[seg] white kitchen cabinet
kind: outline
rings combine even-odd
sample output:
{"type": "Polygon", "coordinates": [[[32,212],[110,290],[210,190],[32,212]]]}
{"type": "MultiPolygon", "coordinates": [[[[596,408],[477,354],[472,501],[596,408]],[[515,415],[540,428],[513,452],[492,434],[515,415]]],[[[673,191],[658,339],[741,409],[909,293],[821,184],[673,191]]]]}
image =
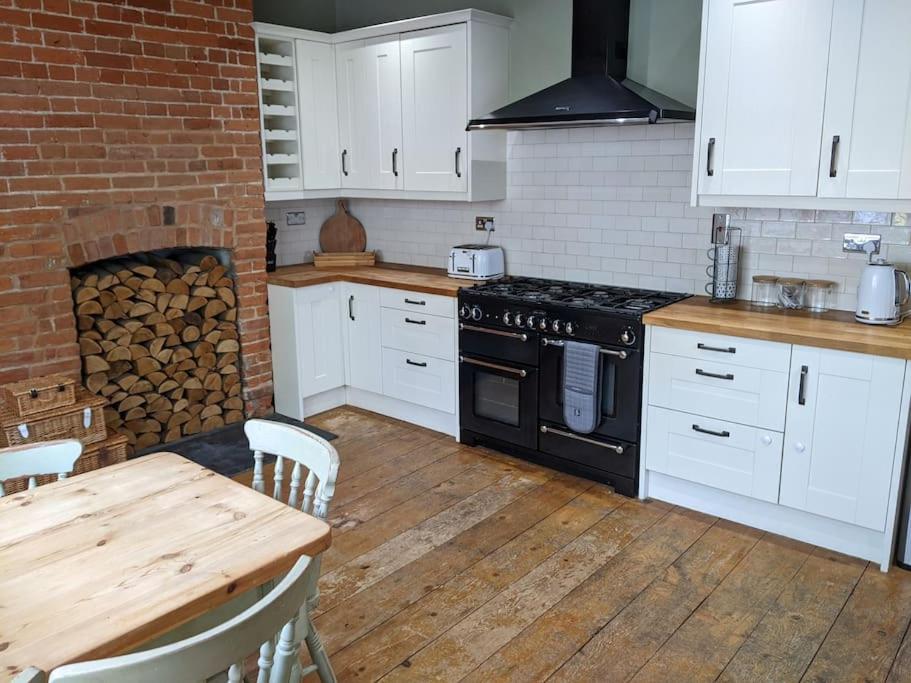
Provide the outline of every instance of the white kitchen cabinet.
{"type": "Polygon", "coordinates": [[[297,62],[300,142],[304,190],[314,190],[338,187],[340,182],[338,127],[335,54],[333,46],[325,43],[298,39],[294,42],[297,62]]]}
{"type": "Polygon", "coordinates": [[[711,0],[707,5],[706,43],[701,86],[701,122],[698,149],[697,181],[700,194],[723,195],[788,195],[815,196],[822,124],[833,0],[711,0]]]}
{"type": "Polygon", "coordinates": [[[341,293],[343,327],[346,339],[345,349],[346,353],[347,385],[376,393],[382,392],[382,360],[380,295],[378,287],[351,283],[343,283],[341,293]]]}
{"type": "Polygon", "coordinates": [[[300,361],[301,385],[301,396],[305,398],[345,385],[344,350],[339,302],[339,283],[330,283],[295,289],[295,331],[300,361]]]}
{"type": "Polygon", "coordinates": [[[880,531],[885,528],[890,480],[892,475],[904,377],[904,360],[831,350],[794,346],[792,357],[780,498],[780,504],[880,531]]]}
{"type": "Polygon", "coordinates": [[[911,3],[906,0],[835,0],[827,89],[827,100],[822,139],[824,145],[819,168],[819,196],[824,197],[883,199],[911,199],[911,57],[911,42],[907,39],[911,24],[911,3]]]}
{"type": "Polygon", "coordinates": [[[466,192],[465,166],[468,147],[465,126],[469,117],[467,97],[467,31],[465,23],[403,34],[401,41],[401,63],[403,144],[408,153],[404,169],[404,185],[406,190],[427,191],[466,192]]]}
{"type": "Polygon", "coordinates": [[[446,413],[454,413],[456,400],[456,375],[454,362],[390,348],[383,348],[383,391],[389,397],[446,413]]]}
{"type": "Polygon", "coordinates": [[[468,121],[508,103],[508,45],[511,20],[490,13],[468,9],[330,34],[259,23],[253,24],[258,36],[276,36],[292,45],[297,40],[306,42],[309,71],[304,69],[301,55],[297,61],[299,74],[272,85],[288,88],[287,100],[300,93],[301,118],[294,117],[295,129],[269,133],[283,138],[280,146],[289,156],[264,159],[267,167],[266,200],[338,197],[442,200],[473,201],[503,199],[506,195],[506,133],[502,131],[464,131],[468,121]],[[323,119],[332,116],[330,103],[334,87],[337,130],[324,132],[323,119]],[[333,47],[334,83],[329,82],[325,45],[333,47]],[[319,124],[311,129],[306,126],[312,120],[319,124]]]}

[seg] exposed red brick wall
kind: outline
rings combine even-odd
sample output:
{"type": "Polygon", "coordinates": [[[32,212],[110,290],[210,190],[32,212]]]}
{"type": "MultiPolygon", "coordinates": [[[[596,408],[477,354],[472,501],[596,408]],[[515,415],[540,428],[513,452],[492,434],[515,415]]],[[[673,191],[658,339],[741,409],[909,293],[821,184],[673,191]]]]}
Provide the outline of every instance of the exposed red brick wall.
{"type": "Polygon", "coordinates": [[[232,248],[237,278],[246,397],[250,414],[264,411],[271,403],[272,389],[264,265],[265,228],[251,0],[122,0],[114,3],[83,0],[0,0],[0,382],[61,371],[78,375],[80,370],[67,268],[126,253],[175,246],[211,246],[232,248]],[[175,207],[175,225],[164,225],[165,206],[175,207]]]}

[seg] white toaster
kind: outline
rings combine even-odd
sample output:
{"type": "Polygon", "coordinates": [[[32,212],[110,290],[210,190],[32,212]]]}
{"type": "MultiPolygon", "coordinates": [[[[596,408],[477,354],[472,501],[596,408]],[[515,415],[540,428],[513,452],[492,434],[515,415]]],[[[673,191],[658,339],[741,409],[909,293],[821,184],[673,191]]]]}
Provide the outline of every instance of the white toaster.
{"type": "Polygon", "coordinates": [[[502,248],[498,246],[479,244],[466,244],[453,247],[450,251],[448,267],[448,274],[453,277],[476,280],[488,280],[504,276],[504,256],[502,248]]]}

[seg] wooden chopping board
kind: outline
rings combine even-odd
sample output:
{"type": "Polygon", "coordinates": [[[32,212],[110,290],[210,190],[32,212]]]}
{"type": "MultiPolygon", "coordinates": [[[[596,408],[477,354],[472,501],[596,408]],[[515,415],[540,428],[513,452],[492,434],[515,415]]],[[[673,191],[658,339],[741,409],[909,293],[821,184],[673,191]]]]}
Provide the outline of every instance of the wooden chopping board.
{"type": "Polygon", "coordinates": [[[337,203],[336,213],[325,221],[320,228],[319,241],[321,250],[326,253],[347,252],[365,252],[367,242],[365,230],[361,222],[349,214],[344,201],[340,199],[337,203]]]}

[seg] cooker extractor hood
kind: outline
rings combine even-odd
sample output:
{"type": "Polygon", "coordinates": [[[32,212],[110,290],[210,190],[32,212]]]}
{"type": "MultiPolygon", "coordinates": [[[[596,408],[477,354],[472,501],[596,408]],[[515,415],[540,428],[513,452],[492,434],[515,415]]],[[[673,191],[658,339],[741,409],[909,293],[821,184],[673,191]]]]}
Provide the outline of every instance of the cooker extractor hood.
{"type": "Polygon", "coordinates": [[[469,121],[467,130],[491,129],[508,130],[604,125],[656,123],[695,120],[695,109],[626,78],[630,7],[630,0],[574,0],[572,24],[572,60],[571,77],[483,116],[469,121]]]}

